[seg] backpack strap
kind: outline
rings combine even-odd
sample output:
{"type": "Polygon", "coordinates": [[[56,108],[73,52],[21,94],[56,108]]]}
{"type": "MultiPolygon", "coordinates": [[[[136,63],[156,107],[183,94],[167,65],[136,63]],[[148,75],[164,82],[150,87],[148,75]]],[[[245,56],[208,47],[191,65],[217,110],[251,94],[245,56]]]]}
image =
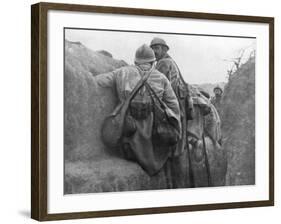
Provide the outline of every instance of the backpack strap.
{"type": "Polygon", "coordinates": [[[185,98],[187,99],[186,108],[186,116],[187,120],[193,120],[194,116],[194,112],[192,99],[191,94],[190,86],[189,84],[185,82],[177,64],[176,63],[171,57],[169,57],[169,61],[170,59],[175,65],[179,73],[180,80],[182,81],[182,85],[183,84],[186,91],[186,93],[185,98]]]}
{"type": "Polygon", "coordinates": [[[138,82],[132,91],[127,99],[129,102],[134,98],[137,93],[142,87],[145,83],[149,77],[153,70],[152,68],[149,72],[145,73],[142,77],[138,82]]]}
{"type": "MultiPolygon", "coordinates": [[[[165,115],[167,119],[169,118],[167,113],[166,111],[166,107],[167,107],[164,103],[158,96],[154,90],[150,85],[150,84],[146,82],[145,85],[150,91],[154,96],[158,102],[162,111],[165,115]]],[[[154,103],[155,105],[155,102],[152,96],[151,95],[152,100],[154,103]]]]}
{"type": "Polygon", "coordinates": [[[150,85],[150,84],[146,82],[145,84],[146,88],[147,86],[148,88],[155,97],[159,103],[162,109],[164,109],[166,107],[162,100],[160,99],[154,90],[150,85]]]}
{"type": "MultiPolygon", "coordinates": [[[[119,107],[115,112],[114,110],[114,114],[120,113],[122,111],[127,111],[127,107],[128,108],[131,101],[136,95],[137,93],[142,87],[149,77],[153,70],[152,68],[150,71],[146,72],[145,73],[142,77],[138,82],[132,91],[129,96],[123,103],[119,105],[119,107]]],[[[140,72],[142,72],[138,70],[140,69],[137,70],[140,72]]]]}
{"type": "MultiPolygon", "coordinates": [[[[163,118],[167,122],[174,128],[178,135],[181,132],[178,129],[177,125],[176,125],[168,114],[166,110],[167,110],[167,106],[166,105],[158,96],[152,87],[146,81],[145,85],[150,91],[152,93],[151,97],[152,101],[153,102],[155,106],[154,109],[154,113],[160,113],[158,115],[163,122],[163,118]],[[154,100],[152,95],[154,95],[156,99],[159,103],[160,107],[156,104],[154,100]]],[[[154,121],[155,123],[155,118],[154,121]]]]}
{"type": "MultiPolygon", "coordinates": [[[[145,73],[142,77],[138,82],[132,91],[129,96],[125,101],[123,105],[123,107],[128,107],[131,101],[136,95],[137,93],[142,87],[149,77],[153,70],[152,68],[150,71],[146,72],[145,73]]],[[[138,68],[139,74],[140,74],[141,70],[140,72],[138,68]]]]}
{"type": "Polygon", "coordinates": [[[183,83],[184,84],[186,84],[185,80],[184,80],[180,70],[176,62],[169,56],[169,57],[164,58],[169,60],[174,64],[178,71],[180,79],[183,83]]]}

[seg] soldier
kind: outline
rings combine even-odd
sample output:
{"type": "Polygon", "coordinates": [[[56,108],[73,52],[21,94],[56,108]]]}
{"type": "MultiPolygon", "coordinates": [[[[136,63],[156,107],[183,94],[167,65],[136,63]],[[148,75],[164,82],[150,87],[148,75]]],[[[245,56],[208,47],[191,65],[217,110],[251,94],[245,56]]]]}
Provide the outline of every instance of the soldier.
{"type": "Polygon", "coordinates": [[[173,59],[169,56],[167,52],[168,52],[169,48],[165,41],[163,39],[156,37],[151,42],[150,46],[153,50],[154,51],[157,62],[156,69],[162,73],[166,75],[166,76],[169,80],[174,90],[176,90],[178,85],[181,84],[180,76],[180,72],[176,64],[173,59]]]}
{"type": "Polygon", "coordinates": [[[218,111],[219,112],[221,104],[221,102],[223,91],[221,87],[217,86],[213,89],[213,91],[215,95],[215,97],[214,95],[211,99],[211,103],[215,106],[218,111]]]}
{"type": "MultiPolygon", "coordinates": [[[[153,99],[148,91],[148,87],[144,84],[131,101],[126,118],[128,118],[124,130],[124,135],[122,139],[121,149],[125,158],[138,162],[143,169],[150,175],[155,175],[163,167],[171,153],[172,147],[155,145],[153,141],[153,137],[155,114],[153,113],[151,104],[153,99]]],[[[117,111],[130,96],[136,86],[143,76],[149,74],[147,81],[146,81],[153,90],[166,106],[166,110],[169,117],[173,120],[179,136],[181,128],[179,103],[168,79],[161,73],[155,69],[155,56],[153,50],[147,45],[143,45],[137,49],[135,56],[135,65],[122,67],[111,72],[99,75],[94,78],[97,84],[102,87],[114,87],[117,91],[117,96],[120,102],[113,113],[117,111]]]]}
{"type": "Polygon", "coordinates": [[[180,71],[177,65],[174,60],[170,57],[168,53],[169,47],[163,39],[156,37],[151,41],[150,46],[154,51],[157,62],[156,69],[165,75],[169,80],[175,93],[177,96],[180,106],[181,113],[182,133],[181,139],[170,161],[170,166],[172,182],[171,184],[173,188],[187,187],[189,183],[187,179],[186,166],[187,160],[185,162],[188,151],[186,150],[187,144],[186,130],[187,120],[192,119],[193,106],[192,99],[189,94],[189,89],[188,85],[184,81],[180,71]]]}

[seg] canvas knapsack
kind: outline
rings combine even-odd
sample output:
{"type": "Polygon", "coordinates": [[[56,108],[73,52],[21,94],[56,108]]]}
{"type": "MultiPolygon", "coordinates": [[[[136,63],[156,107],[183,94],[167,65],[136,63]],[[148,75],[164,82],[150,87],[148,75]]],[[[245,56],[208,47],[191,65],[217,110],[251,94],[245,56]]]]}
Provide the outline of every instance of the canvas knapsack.
{"type": "Polygon", "coordinates": [[[103,141],[106,146],[114,148],[118,146],[120,141],[122,138],[124,131],[124,127],[126,115],[131,101],[144,84],[147,81],[152,71],[151,69],[149,72],[145,73],[136,85],[129,96],[119,107],[115,112],[106,117],[103,123],[101,131],[101,136],[103,141]]]}
{"type": "Polygon", "coordinates": [[[158,97],[156,93],[150,85],[146,82],[144,85],[149,89],[152,95],[151,96],[153,104],[153,110],[154,116],[153,127],[152,138],[153,142],[159,146],[173,146],[177,144],[179,140],[180,136],[179,131],[176,126],[176,122],[177,122],[174,117],[169,117],[167,111],[167,107],[163,101],[158,97]]]}

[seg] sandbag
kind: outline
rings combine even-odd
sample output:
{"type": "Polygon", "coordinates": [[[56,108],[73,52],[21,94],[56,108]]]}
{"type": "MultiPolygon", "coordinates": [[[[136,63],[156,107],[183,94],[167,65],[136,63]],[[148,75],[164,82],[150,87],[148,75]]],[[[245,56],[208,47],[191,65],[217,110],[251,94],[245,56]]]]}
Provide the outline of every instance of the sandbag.
{"type": "Polygon", "coordinates": [[[125,105],[120,105],[120,110],[115,113],[111,114],[107,117],[105,119],[102,126],[101,133],[102,140],[103,142],[106,146],[114,148],[117,147],[122,137],[123,131],[124,121],[126,113],[128,107],[124,106],[125,105]]]}

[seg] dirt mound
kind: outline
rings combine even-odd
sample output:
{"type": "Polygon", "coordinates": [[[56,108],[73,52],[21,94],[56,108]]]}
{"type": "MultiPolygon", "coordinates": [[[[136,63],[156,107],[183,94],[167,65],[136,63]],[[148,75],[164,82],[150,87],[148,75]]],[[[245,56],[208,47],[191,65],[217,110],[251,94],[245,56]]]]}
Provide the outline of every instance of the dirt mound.
{"type": "Polygon", "coordinates": [[[87,158],[89,159],[104,152],[104,146],[101,141],[99,135],[101,122],[106,114],[110,113],[116,103],[116,98],[113,92],[108,89],[99,89],[97,92],[94,88],[94,81],[92,77],[98,74],[108,72],[125,65],[123,61],[117,60],[100,53],[92,51],[79,42],[73,42],[65,41],[65,62],[64,85],[64,131],[65,159],[72,160],[87,158]]]}
{"type": "Polygon", "coordinates": [[[221,116],[222,122],[222,129],[224,138],[223,145],[227,150],[228,165],[227,178],[227,185],[244,185],[255,184],[255,58],[251,57],[245,64],[241,65],[235,73],[230,77],[228,82],[224,89],[224,94],[222,100],[221,116]]]}

